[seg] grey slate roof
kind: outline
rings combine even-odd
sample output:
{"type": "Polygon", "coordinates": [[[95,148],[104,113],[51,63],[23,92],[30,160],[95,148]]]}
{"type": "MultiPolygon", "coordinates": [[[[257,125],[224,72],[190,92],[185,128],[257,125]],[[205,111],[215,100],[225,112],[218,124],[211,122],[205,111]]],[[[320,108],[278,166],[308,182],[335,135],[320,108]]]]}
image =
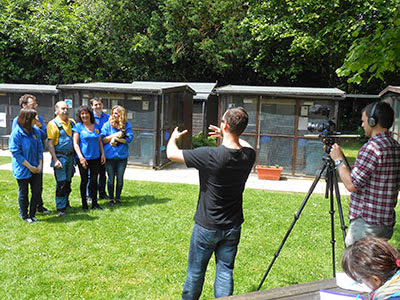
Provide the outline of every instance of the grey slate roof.
{"type": "Polygon", "coordinates": [[[120,92],[134,93],[147,94],[163,94],[163,93],[175,90],[188,90],[190,93],[195,94],[195,91],[186,84],[177,85],[167,84],[155,86],[131,83],[125,83],[103,82],[96,82],[92,83],[88,83],[66,84],[60,84],[56,87],[60,89],[73,90],[93,90],[97,91],[120,92]]]}
{"type": "Polygon", "coordinates": [[[252,86],[230,85],[229,85],[215,89],[217,94],[244,94],[272,96],[285,97],[300,97],[309,98],[313,97],[322,98],[337,99],[335,98],[344,99],[345,95],[346,95],[344,91],[336,88],[317,88],[295,87],[268,86],[252,86]]]}
{"type": "Polygon", "coordinates": [[[55,95],[59,93],[59,92],[56,87],[56,85],[49,85],[27,84],[16,84],[0,83],[0,92],[15,93],[29,93],[36,94],[34,93],[49,94],[53,94],[55,95]]]}
{"type": "Polygon", "coordinates": [[[379,93],[380,98],[381,97],[385,94],[389,92],[400,93],[400,86],[394,86],[388,85],[390,86],[387,86],[384,90],[379,93]]]}
{"type": "Polygon", "coordinates": [[[133,83],[135,86],[152,87],[156,88],[168,86],[184,85],[188,85],[191,88],[196,92],[196,95],[192,98],[195,100],[207,100],[208,98],[212,93],[217,84],[217,82],[213,83],[199,82],[166,82],[144,81],[134,81],[133,83]]]}

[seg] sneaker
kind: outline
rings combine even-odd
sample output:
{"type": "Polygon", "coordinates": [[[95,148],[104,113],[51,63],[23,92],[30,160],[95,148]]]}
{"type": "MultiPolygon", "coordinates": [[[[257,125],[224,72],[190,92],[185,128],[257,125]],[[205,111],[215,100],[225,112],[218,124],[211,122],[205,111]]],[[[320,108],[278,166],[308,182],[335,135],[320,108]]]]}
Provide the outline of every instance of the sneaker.
{"type": "Polygon", "coordinates": [[[27,219],[22,219],[28,223],[32,223],[35,221],[30,218],[25,218],[27,219]]]}
{"type": "Polygon", "coordinates": [[[58,218],[59,217],[63,217],[67,215],[65,212],[58,210],[57,213],[58,218]]]}
{"type": "Polygon", "coordinates": [[[31,217],[31,220],[34,222],[38,222],[39,220],[35,217],[31,217]]]}
{"type": "Polygon", "coordinates": [[[111,199],[108,203],[109,206],[113,206],[114,205],[114,201],[112,200],[111,199]]]}
{"type": "Polygon", "coordinates": [[[38,212],[42,213],[43,214],[50,214],[51,212],[51,211],[44,207],[40,208],[38,208],[38,212]]]}
{"type": "Polygon", "coordinates": [[[87,199],[88,206],[89,205],[93,204],[92,203],[92,198],[88,196],[87,199]]]}

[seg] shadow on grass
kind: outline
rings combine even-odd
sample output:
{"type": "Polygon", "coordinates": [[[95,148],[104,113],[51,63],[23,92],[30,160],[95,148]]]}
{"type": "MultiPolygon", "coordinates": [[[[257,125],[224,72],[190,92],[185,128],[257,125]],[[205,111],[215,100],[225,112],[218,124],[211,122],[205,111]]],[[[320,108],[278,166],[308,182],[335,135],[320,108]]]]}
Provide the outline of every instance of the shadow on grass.
{"type": "Polygon", "coordinates": [[[135,206],[141,206],[157,204],[163,204],[168,202],[172,200],[169,198],[157,198],[152,195],[135,195],[137,196],[130,197],[124,196],[126,197],[121,197],[121,203],[120,205],[116,205],[110,206],[106,203],[104,203],[103,207],[106,208],[106,207],[112,210],[117,209],[122,207],[135,206]]]}
{"type": "Polygon", "coordinates": [[[41,222],[58,223],[67,223],[79,221],[83,220],[90,221],[97,219],[99,219],[99,217],[89,215],[89,212],[85,212],[80,209],[82,208],[75,207],[67,209],[67,215],[62,217],[57,216],[56,214],[50,216],[46,218],[40,219],[41,222]]]}

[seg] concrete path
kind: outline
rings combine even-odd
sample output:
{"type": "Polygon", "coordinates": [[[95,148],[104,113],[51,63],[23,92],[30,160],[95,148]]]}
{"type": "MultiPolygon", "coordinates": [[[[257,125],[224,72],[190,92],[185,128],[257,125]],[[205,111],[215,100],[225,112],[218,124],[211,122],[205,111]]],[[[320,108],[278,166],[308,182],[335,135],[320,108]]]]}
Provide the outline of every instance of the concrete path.
{"type": "MultiPolygon", "coordinates": [[[[199,182],[197,170],[192,168],[186,168],[186,165],[175,163],[162,170],[155,170],[148,168],[144,168],[129,166],[126,170],[124,178],[128,180],[180,183],[191,184],[198,184],[199,182]]],[[[307,193],[309,190],[313,182],[313,178],[283,177],[279,181],[271,180],[262,180],[258,179],[256,174],[252,172],[246,184],[246,188],[269,190],[270,191],[295,192],[307,193]]],[[[44,152],[44,173],[54,174],[53,170],[50,166],[51,157],[49,152],[44,152]]],[[[321,179],[315,188],[313,193],[323,194],[325,193],[326,185],[325,180],[321,179]]],[[[339,184],[340,195],[349,195],[349,193],[344,187],[342,183],[339,184]]],[[[0,170],[11,170],[11,164],[6,164],[4,165],[0,165],[0,170]]],[[[7,150],[0,151],[0,156],[10,156],[10,152],[7,150]]],[[[74,174],[79,175],[79,171],[74,174]]]]}

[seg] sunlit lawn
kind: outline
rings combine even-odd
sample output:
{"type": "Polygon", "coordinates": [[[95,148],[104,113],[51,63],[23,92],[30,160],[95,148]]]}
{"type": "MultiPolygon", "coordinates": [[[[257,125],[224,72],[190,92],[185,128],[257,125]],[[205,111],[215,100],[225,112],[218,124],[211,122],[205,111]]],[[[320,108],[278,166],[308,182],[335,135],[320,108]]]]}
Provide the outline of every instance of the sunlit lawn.
{"type": "MultiPolygon", "coordinates": [[[[0,171],[0,257],[0,293],[3,299],[178,299],[185,280],[189,242],[197,199],[198,187],[193,185],[125,181],[122,206],[109,208],[101,201],[106,210],[84,212],[80,210],[78,186],[79,177],[73,179],[73,190],[70,203],[77,208],[69,212],[67,217],[59,218],[53,213],[47,216],[37,215],[41,222],[30,224],[21,221],[18,215],[17,184],[10,171],[0,171]]],[[[236,294],[255,291],[304,198],[304,194],[278,193],[249,189],[245,192],[244,207],[245,221],[234,273],[236,294]]],[[[315,194],[310,199],[281,252],[264,284],[263,289],[317,280],[332,277],[329,201],[315,194]]],[[[44,179],[44,201],[48,208],[55,210],[54,195],[55,182],[53,176],[45,174],[44,179]]],[[[213,299],[214,258],[207,271],[202,299],[213,299]]],[[[337,268],[343,248],[343,241],[336,212],[337,268]]],[[[400,237],[397,228],[393,243],[398,246],[400,237]]],[[[343,210],[347,213],[348,199],[343,197],[343,210]]]]}

